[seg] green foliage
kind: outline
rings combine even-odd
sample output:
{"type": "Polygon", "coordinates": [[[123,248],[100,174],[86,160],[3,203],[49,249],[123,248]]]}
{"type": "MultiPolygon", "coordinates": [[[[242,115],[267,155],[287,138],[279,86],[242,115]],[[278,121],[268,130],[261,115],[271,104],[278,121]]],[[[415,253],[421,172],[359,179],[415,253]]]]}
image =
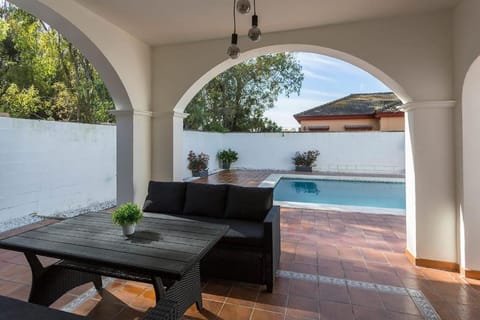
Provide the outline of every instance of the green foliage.
{"type": "Polygon", "coordinates": [[[92,123],[113,122],[114,118],[108,111],[114,108],[113,102],[103,82],[96,71],[86,58],[61,35],[44,23],[28,13],[4,1],[0,0],[0,111],[8,112],[12,117],[64,121],[92,123]],[[20,98],[13,98],[14,94],[21,94],[20,98]]]}
{"type": "Polygon", "coordinates": [[[217,154],[217,158],[224,163],[232,163],[238,160],[238,153],[235,151],[230,149],[230,148],[218,152],[217,154]]]}
{"type": "Polygon", "coordinates": [[[194,171],[199,171],[206,170],[208,167],[209,156],[207,154],[201,153],[197,155],[197,154],[192,151],[190,151],[187,158],[189,162],[188,167],[189,170],[194,171]]]}
{"type": "Polygon", "coordinates": [[[123,204],[117,209],[112,213],[112,220],[115,224],[122,225],[137,223],[143,218],[143,214],[141,210],[138,205],[130,203],[123,204]]]}
{"type": "Polygon", "coordinates": [[[297,151],[292,159],[293,160],[295,165],[298,166],[305,166],[309,167],[314,166],[317,159],[320,154],[321,153],[317,150],[311,150],[301,153],[297,151]]]}
{"type": "Polygon", "coordinates": [[[41,109],[42,102],[39,96],[38,90],[31,86],[27,89],[19,89],[17,85],[13,83],[6,90],[2,96],[0,96],[0,105],[3,112],[8,112],[12,117],[23,118],[29,118],[36,117],[40,118],[40,116],[37,116],[41,109]]]}
{"type": "Polygon", "coordinates": [[[299,94],[304,77],[301,66],[293,54],[287,53],[279,53],[260,56],[234,66],[219,75],[212,80],[194,97],[185,110],[189,115],[184,122],[184,129],[223,132],[280,132],[282,128],[264,116],[265,111],[273,107],[275,102],[281,94],[288,96],[294,93],[299,94]]]}

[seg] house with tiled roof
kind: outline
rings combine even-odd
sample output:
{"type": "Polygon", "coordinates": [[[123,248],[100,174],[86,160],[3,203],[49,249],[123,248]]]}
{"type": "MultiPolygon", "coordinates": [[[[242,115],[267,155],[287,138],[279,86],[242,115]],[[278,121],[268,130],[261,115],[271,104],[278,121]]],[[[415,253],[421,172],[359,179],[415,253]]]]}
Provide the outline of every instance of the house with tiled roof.
{"type": "Polygon", "coordinates": [[[295,118],[300,125],[300,131],[328,131],[332,132],[345,131],[362,131],[366,130],[385,131],[404,131],[404,113],[396,108],[402,103],[393,92],[385,92],[383,93],[368,93],[352,94],[334,101],[318,106],[294,115],[295,118]]]}

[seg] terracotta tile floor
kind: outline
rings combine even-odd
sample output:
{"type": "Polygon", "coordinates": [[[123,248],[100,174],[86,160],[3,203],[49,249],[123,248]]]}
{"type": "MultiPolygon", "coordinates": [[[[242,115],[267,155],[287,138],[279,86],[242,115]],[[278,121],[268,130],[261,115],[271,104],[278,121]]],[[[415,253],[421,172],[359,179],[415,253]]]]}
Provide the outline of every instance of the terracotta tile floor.
{"type": "MultiPolygon", "coordinates": [[[[258,320],[277,319],[282,320],[305,319],[328,320],[341,319],[426,319],[417,305],[424,295],[442,319],[480,319],[480,281],[462,279],[458,274],[412,266],[404,256],[405,240],[405,217],[284,208],[281,211],[282,244],[281,269],[272,294],[264,292],[264,288],[256,285],[217,280],[210,280],[204,284],[203,291],[204,309],[199,313],[193,306],[185,315],[185,319],[240,319],[258,320]]],[[[93,291],[91,284],[76,288],[58,300],[53,307],[88,316],[94,319],[141,319],[145,311],[155,303],[152,286],[129,281],[113,280],[100,295],[93,291]],[[84,298],[82,303],[78,303],[80,297],[84,298]],[[86,296],[87,289],[91,294],[86,296]]],[[[13,251],[0,250],[0,294],[27,300],[31,278],[28,266],[22,255],[13,251]]],[[[257,185],[270,173],[265,171],[231,171],[218,174],[196,181],[206,183],[225,182],[246,185],[257,185]]],[[[50,263],[52,259],[44,259],[43,263],[50,263]]],[[[42,224],[54,222],[49,219],[42,224]]],[[[36,228],[41,224],[26,227],[36,228]]],[[[0,234],[4,238],[10,234],[0,234]]]]}

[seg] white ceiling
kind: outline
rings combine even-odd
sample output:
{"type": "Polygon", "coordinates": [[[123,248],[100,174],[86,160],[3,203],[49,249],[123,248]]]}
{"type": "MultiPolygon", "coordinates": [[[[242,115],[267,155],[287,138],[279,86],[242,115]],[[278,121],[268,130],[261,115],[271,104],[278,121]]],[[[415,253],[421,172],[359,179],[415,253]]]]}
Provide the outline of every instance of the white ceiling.
{"type": "MultiPolygon", "coordinates": [[[[209,39],[227,37],[232,33],[233,25],[232,17],[233,0],[82,0],[75,0],[83,6],[100,15],[135,36],[152,45],[187,42],[209,39]]],[[[387,17],[427,12],[455,6],[461,0],[257,0],[257,13],[259,17],[259,26],[263,33],[288,30],[383,17],[387,17]]],[[[247,33],[252,17],[237,15],[237,21],[238,33],[242,35],[247,33]]]]}

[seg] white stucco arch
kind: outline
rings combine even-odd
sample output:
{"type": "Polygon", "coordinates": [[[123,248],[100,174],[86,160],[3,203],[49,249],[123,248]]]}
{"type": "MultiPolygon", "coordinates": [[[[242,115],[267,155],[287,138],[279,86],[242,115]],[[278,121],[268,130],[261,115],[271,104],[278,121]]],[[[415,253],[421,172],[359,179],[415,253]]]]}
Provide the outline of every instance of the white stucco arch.
{"type": "MultiPolygon", "coordinates": [[[[302,30],[276,34],[261,47],[256,47],[245,39],[240,41],[245,48],[240,59],[230,60],[225,56],[226,41],[216,40],[180,45],[162,46],[154,49],[154,85],[153,164],[153,179],[170,179],[179,180],[184,177],[183,158],[183,111],[195,94],[207,83],[217,75],[236,64],[259,55],[278,52],[308,52],[326,55],[348,62],[370,73],[394,91],[405,104],[407,130],[406,136],[407,191],[407,249],[416,264],[426,260],[443,261],[454,269],[457,259],[456,222],[454,206],[454,163],[452,150],[451,113],[455,102],[451,100],[451,83],[447,77],[448,55],[442,54],[431,60],[439,51],[433,47],[423,48],[431,54],[419,56],[401,41],[387,50],[382,44],[371,42],[371,34],[380,28],[376,25],[358,36],[363,39],[352,43],[352,36],[346,39],[337,37],[336,28],[326,31],[321,28],[313,30],[302,30]],[[319,41],[318,36],[321,32],[334,34],[332,41],[319,41]],[[432,144],[431,140],[436,134],[445,144],[432,144]],[[438,178],[434,189],[430,184],[432,175],[438,178]],[[298,43],[288,41],[296,38],[306,38],[298,43]],[[193,59],[191,52],[203,52],[193,59]],[[173,157],[169,157],[165,150],[172,150],[173,157]],[[171,169],[173,178],[168,176],[171,169]],[[437,219],[441,222],[431,223],[437,219]]],[[[418,37],[416,47],[425,46],[425,41],[418,37]]],[[[411,27],[411,20],[404,27],[411,27]]]]}
{"type": "Polygon", "coordinates": [[[114,102],[117,110],[132,110],[132,103],[126,89],[114,67],[104,54],[82,30],[57,12],[52,8],[42,3],[36,1],[22,0],[9,0],[11,2],[47,23],[64,36],[84,54],[96,69],[105,83],[114,102]]]}
{"type": "Polygon", "coordinates": [[[80,50],[89,60],[99,73],[105,83],[114,102],[116,110],[117,130],[117,204],[135,200],[139,202],[143,200],[146,187],[144,181],[150,179],[150,134],[151,120],[149,114],[151,107],[151,47],[103,18],[86,9],[74,0],[9,0],[14,4],[41,19],[62,34],[80,50]],[[137,193],[139,198],[134,198],[137,193]]]}
{"type": "Polygon", "coordinates": [[[242,53],[238,59],[231,59],[227,58],[223,61],[208,71],[191,85],[174,107],[174,112],[183,112],[186,107],[193,97],[210,81],[216,76],[237,64],[241,63],[249,59],[259,56],[267,54],[287,52],[305,52],[323,55],[342,60],[358,67],[369,73],[382,82],[394,92],[404,104],[412,101],[411,97],[407,94],[405,89],[396,81],[384,72],[375,66],[357,57],[342,51],[316,45],[306,44],[281,44],[279,45],[273,45],[252,49],[242,53]]]}
{"type": "Polygon", "coordinates": [[[480,255],[478,252],[478,244],[480,241],[480,235],[478,231],[480,227],[480,198],[477,196],[480,189],[480,170],[477,169],[480,162],[480,150],[478,144],[478,140],[480,129],[480,55],[471,65],[466,74],[464,81],[462,93],[462,121],[463,161],[463,203],[460,211],[460,244],[461,266],[467,273],[471,270],[480,270],[480,255]]]}

